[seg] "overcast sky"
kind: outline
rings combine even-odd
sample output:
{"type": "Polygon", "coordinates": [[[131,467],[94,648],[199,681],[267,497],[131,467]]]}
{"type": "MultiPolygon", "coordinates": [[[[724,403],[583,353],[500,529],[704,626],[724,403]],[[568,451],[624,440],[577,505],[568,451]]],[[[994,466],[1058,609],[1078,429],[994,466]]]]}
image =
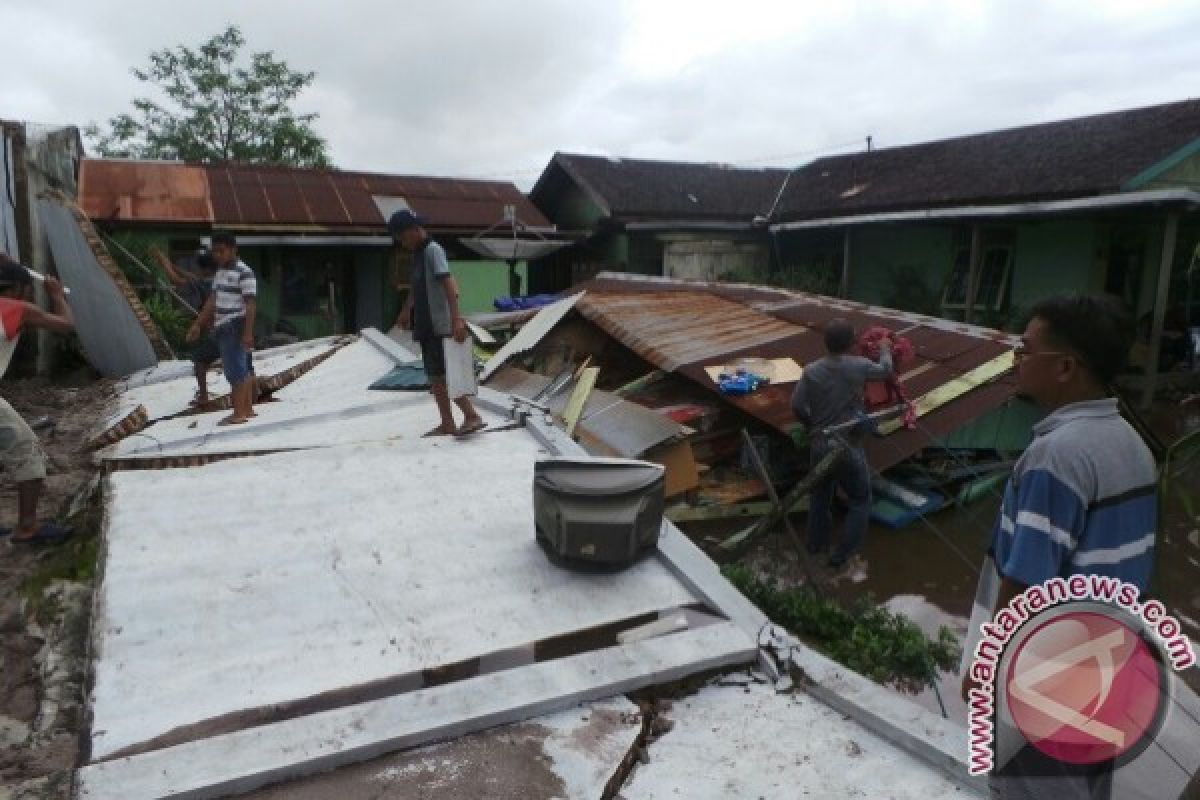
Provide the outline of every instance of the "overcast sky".
{"type": "Polygon", "coordinates": [[[896,0],[892,2],[645,0],[518,0],[513,2],[376,0],[241,2],[0,0],[0,118],[85,125],[128,109],[130,99],[145,90],[128,71],[156,49],[180,43],[198,44],[230,23],[241,26],[251,50],[272,50],[296,69],[315,70],[316,82],[295,104],[298,111],[315,111],[337,167],[384,172],[506,178],[528,189],[555,150],[763,166],[793,166],[820,155],[859,148],[869,133],[880,147],[1182,99],[1200,94],[1200,3],[1097,0],[896,0]]]}

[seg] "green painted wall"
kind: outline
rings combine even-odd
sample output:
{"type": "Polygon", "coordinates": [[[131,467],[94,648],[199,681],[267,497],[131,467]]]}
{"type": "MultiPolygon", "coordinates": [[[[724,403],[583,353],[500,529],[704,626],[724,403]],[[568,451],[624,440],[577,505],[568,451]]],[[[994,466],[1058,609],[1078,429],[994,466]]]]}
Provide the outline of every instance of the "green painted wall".
{"type": "Polygon", "coordinates": [[[572,182],[561,194],[555,205],[553,220],[561,230],[592,230],[603,216],[603,212],[589,198],[585,192],[572,182]]]}
{"type": "Polygon", "coordinates": [[[928,225],[877,225],[858,228],[851,233],[851,258],[850,297],[855,300],[924,313],[936,313],[944,284],[952,265],[954,249],[954,231],[951,227],[928,225]]]}
{"type": "Polygon", "coordinates": [[[1196,189],[1200,188],[1200,153],[1186,158],[1178,164],[1150,181],[1142,188],[1149,189],[1172,188],[1185,188],[1196,189]]]}
{"type": "MultiPolygon", "coordinates": [[[[459,285],[460,293],[460,308],[463,313],[471,313],[495,310],[493,302],[496,297],[510,295],[508,264],[503,261],[450,261],[450,267],[459,285]]],[[[517,273],[521,276],[523,291],[528,285],[528,267],[526,262],[518,262],[517,273]]]]}
{"type": "Polygon", "coordinates": [[[1017,226],[1010,305],[1023,310],[1045,297],[1058,293],[1073,291],[1084,292],[1101,290],[1103,286],[1104,265],[1096,259],[1097,225],[1092,219],[1031,221],[1017,226]]]}
{"type": "Polygon", "coordinates": [[[1011,453],[1018,453],[1024,450],[1032,440],[1032,426],[1045,415],[1029,402],[1014,400],[965,425],[938,441],[938,445],[953,449],[970,449],[993,450],[1011,453]]]}

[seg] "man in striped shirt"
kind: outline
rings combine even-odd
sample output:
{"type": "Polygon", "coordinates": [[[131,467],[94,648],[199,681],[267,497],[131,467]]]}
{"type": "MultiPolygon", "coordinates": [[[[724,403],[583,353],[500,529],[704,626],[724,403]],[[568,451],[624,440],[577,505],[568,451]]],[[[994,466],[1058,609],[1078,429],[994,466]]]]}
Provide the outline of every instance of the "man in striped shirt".
{"type": "Polygon", "coordinates": [[[218,232],[212,236],[212,255],[218,267],[213,279],[212,289],[199,316],[188,332],[187,341],[194,342],[210,325],[219,351],[225,376],[232,389],[233,413],[220,421],[220,425],[243,424],[256,415],[252,407],[256,391],[252,362],[257,289],[254,271],[238,259],[236,239],[232,233],[218,232]]]}
{"type": "MultiPolygon", "coordinates": [[[[1061,296],[1037,303],[1014,355],[1018,395],[1026,397],[1049,413],[1033,427],[1034,439],[1018,461],[1006,489],[978,587],[963,660],[968,668],[980,635],[980,626],[1029,586],[1079,573],[1117,577],[1146,591],[1150,582],[1156,531],[1156,464],[1144,441],[1120,415],[1116,398],[1109,397],[1107,389],[1123,366],[1132,342],[1128,320],[1119,305],[1108,297],[1061,296]]],[[[1051,763],[1030,746],[1021,751],[1008,765],[1000,764],[992,786],[1003,796],[1104,796],[1105,769],[1077,770],[1051,763]]],[[[964,698],[971,685],[968,671],[964,676],[964,698]]]]}

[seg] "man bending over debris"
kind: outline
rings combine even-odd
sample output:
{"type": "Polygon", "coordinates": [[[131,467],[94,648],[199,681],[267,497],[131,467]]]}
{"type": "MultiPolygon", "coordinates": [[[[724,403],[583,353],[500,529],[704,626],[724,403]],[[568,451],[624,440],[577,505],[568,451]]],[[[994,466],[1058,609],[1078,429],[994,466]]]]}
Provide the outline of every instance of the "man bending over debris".
{"type": "MultiPolygon", "coordinates": [[[[18,518],[15,530],[0,529],[0,534],[11,534],[12,543],[54,542],[67,538],[71,532],[53,523],[37,524],[37,511],[46,471],[44,453],[32,430],[6,400],[0,397],[0,465],[11,480],[17,484],[18,504],[18,518]]],[[[47,312],[26,300],[32,281],[29,271],[0,252],[0,378],[8,368],[20,334],[26,328],[41,328],[66,334],[74,329],[73,317],[66,303],[62,285],[52,277],[45,278],[45,288],[54,312],[47,312]]]]}
{"type": "Polygon", "coordinates": [[[852,426],[828,433],[831,427],[852,423],[864,415],[863,395],[865,382],[886,379],[892,375],[893,365],[889,340],[881,340],[880,362],[848,354],[855,342],[855,330],[845,319],[834,319],[825,328],[824,337],[827,355],[806,367],[792,397],[792,411],[809,433],[810,466],[814,467],[838,444],[847,449],[828,475],[814,486],[810,500],[807,549],[814,555],[828,547],[832,524],[831,506],[835,489],[841,486],[849,505],[844,534],[828,561],[829,567],[840,568],[861,545],[867,526],[871,502],[870,473],[862,443],[866,425],[852,426]]]}
{"type": "MultiPolygon", "coordinates": [[[[191,259],[190,268],[174,265],[160,249],[152,248],[150,253],[163,269],[183,300],[198,315],[211,293],[216,263],[208,248],[200,248],[191,259]]],[[[190,355],[198,388],[191,405],[201,406],[208,402],[207,371],[220,357],[216,343],[212,336],[205,335],[200,337],[191,350],[190,355]]]]}
{"type": "Polygon", "coordinates": [[[256,415],[253,408],[256,390],[252,361],[256,307],[256,279],[252,269],[238,259],[236,239],[232,233],[218,232],[212,236],[212,254],[218,268],[213,280],[213,289],[187,335],[187,342],[195,342],[206,329],[212,328],[226,378],[231,387],[233,413],[219,421],[219,425],[243,424],[256,415]]]}
{"type": "Polygon", "coordinates": [[[431,436],[456,434],[462,436],[483,429],[486,425],[466,395],[454,400],[464,415],[462,427],[456,426],[447,387],[444,342],[447,337],[453,336],[456,342],[465,342],[467,335],[466,323],[459,311],[457,282],[450,271],[443,248],[429,237],[421,224],[424,220],[409,210],[399,210],[392,215],[388,224],[389,232],[412,257],[410,272],[410,291],[396,323],[403,330],[411,330],[421,349],[424,365],[439,412],[440,424],[423,435],[431,436]]]}

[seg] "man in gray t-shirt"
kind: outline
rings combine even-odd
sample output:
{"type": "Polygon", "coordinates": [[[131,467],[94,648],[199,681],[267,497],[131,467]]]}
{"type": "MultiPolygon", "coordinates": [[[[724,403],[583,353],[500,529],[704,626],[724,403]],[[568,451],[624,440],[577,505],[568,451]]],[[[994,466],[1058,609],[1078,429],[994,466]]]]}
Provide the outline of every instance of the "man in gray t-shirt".
{"type": "Polygon", "coordinates": [[[855,340],[854,328],[844,318],[830,321],[824,332],[827,355],[806,367],[792,397],[792,412],[808,431],[810,446],[810,466],[815,467],[840,440],[849,446],[827,477],[817,483],[811,494],[807,545],[809,552],[815,554],[828,547],[832,524],[831,505],[835,489],[841,486],[849,505],[844,535],[829,560],[830,567],[839,568],[859,548],[865,535],[871,501],[869,468],[861,444],[863,427],[846,428],[834,435],[825,434],[826,429],[852,421],[863,415],[863,389],[866,381],[885,380],[893,374],[893,365],[889,343],[882,341],[880,362],[849,354],[855,340]]]}
{"type": "Polygon", "coordinates": [[[466,395],[453,399],[465,417],[461,426],[455,423],[446,380],[445,340],[452,337],[458,343],[466,342],[468,331],[458,305],[459,289],[441,246],[430,238],[422,226],[423,218],[407,209],[395,212],[389,219],[388,228],[394,240],[412,256],[410,275],[410,290],[396,323],[400,328],[411,331],[421,350],[423,363],[440,416],[440,423],[424,436],[452,435],[464,436],[483,429],[487,426],[466,395]]]}

